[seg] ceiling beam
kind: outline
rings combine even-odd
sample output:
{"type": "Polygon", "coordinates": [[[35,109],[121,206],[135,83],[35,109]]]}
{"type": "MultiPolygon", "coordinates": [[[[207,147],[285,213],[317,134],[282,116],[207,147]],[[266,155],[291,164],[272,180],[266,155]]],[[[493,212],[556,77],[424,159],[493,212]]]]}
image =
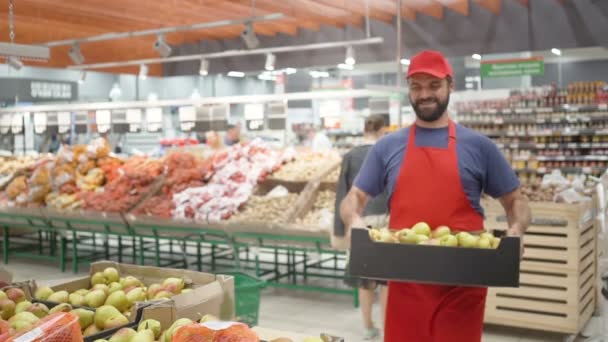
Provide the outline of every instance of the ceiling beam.
{"type": "Polygon", "coordinates": [[[469,14],[469,0],[432,0],[441,4],[451,10],[464,16],[468,16],[469,14]]]}
{"type": "Polygon", "coordinates": [[[501,11],[502,4],[502,0],[472,0],[476,3],[481,7],[484,8],[489,11],[495,15],[499,15],[501,11]]]}
{"type": "Polygon", "coordinates": [[[415,11],[429,16],[438,20],[442,20],[444,16],[444,9],[443,5],[439,3],[434,1],[430,2],[426,0],[417,0],[415,1],[404,1],[404,7],[408,8],[415,11]]]}

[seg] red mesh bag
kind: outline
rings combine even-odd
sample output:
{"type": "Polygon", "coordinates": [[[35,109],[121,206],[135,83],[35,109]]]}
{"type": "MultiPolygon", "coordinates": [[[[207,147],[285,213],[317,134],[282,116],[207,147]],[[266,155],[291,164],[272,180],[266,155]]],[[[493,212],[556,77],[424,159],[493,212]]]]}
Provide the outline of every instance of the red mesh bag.
{"type": "Polygon", "coordinates": [[[199,324],[194,323],[180,327],[173,336],[170,342],[212,342],[216,331],[203,326],[199,324]]]}
{"type": "Polygon", "coordinates": [[[238,323],[221,330],[215,330],[205,326],[204,324],[198,324],[194,323],[180,327],[172,337],[171,342],[259,342],[260,340],[256,333],[250,329],[247,325],[238,323]]]}
{"type": "Polygon", "coordinates": [[[10,342],[18,341],[39,342],[82,342],[83,338],[80,327],[78,316],[72,313],[58,312],[44,318],[31,330],[27,332],[21,333],[7,340],[10,342]]]}

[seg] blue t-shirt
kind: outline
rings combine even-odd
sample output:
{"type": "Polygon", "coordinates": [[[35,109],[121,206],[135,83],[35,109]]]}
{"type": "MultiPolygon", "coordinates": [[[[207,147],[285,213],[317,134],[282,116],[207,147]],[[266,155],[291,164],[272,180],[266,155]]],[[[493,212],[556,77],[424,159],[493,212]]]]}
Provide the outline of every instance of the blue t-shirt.
{"type": "MultiPolygon", "coordinates": [[[[519,187],[519,179],[496,145],[488,138],[472,130],[456,124],[456,148],[460,177],[465,192],[473,208],[482,215],[484,214],[480,201],[481,194],[485,193],[495,198],[508,194],[519,187]]],[[[370,150],[353,184],[372,197],[379,195],[387,187],[389,196],[389,205],[401,167],[408,141],[410,129],[406,128],[383,137],[370,150]]],[[[433,129],[418,127],[416,129],[416,146],[423,147],[448,148],[448,127],[433,129]]]]}

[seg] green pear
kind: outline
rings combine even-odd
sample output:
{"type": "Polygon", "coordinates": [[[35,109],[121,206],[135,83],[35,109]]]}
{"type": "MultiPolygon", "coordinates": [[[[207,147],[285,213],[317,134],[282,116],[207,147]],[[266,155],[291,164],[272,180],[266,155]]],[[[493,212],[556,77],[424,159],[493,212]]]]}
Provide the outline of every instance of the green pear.
{"type": "Polygon", "coordinates": [[[72,310],[72,306],[70,304],[64,303],[62,303],[50,309],[49,314],[51,314],[59,312],[69,312],[72,310]]]}
{"type": "Polygon", "coordinates": [[[29,312],[25,311],[17,314],[9,319],[9,323],[13,324],[13,323],[21,321],[28,322],[32,324],[36,324],[39,320],[39,318],[33,314],[29,312]]]}
{"type": "Polygon", "coordinates": [[[185,318],[182,318],[177,320],[173,323],[169,329],[167,329],[163,335],[164,339],[165,340],[161,339],[161,342],[170,342],[176,330],[180,327],[189,324],[193,323],[193,321],[189,319],[185,318]]]}
{"type": "Polygon", "coordinates": [[[101,290],[97,290],[89,292],[85,297],[84,297],[86,305],[90,307],[96,308],[101,306],[105,303],[106,299],[106,294],[101,290]]]}
{"type": "Polygon", "coordinates": [[[491,241],[494,237],[493,233],[485,232],[483,233],[479,236],[481,238],[479,239],[484,238],[485,238],[491,241]]]}
{"type": "Polygon", "coordinates": [[[27,311],[32,313],[39,318],[41,318],[45,317],[49,315],[50,311],[47,306],[41,303],[33,303],[27,310],[27,311]]]}
{"type": "Polygon", "coordinates": [[[423,222],[418,222],[420,223],[416,223],[412,228],[413,231],[418,235],[424,235],[428,237],[430,237],[431,233],[431,229],[429,225],[427,223],[423,222]]]}
{"type": "Polygon", "coordinates": [[[142,302],[146,300],[146,293],[144,289],[142,288],[136,288],[128,292],[126,295],[126,297],[129,303],[129,306],[131,306],[137,302],[142,302]]]}
{"type": "Polygon", "coordinates": [[[34,327],[35,323],[33,323],[25,321],[16,321],[12,323],[11,324],[11,328],[13,328],[17,333],[24,332],[31,330],[34,327]]]}
{"type": "Polygon", "coordinates": [[[24,301],[17,304],[15,309],[15,313],[18,313],[26,311],[32,304],[32,303],[28,301],[24,301]]]}
{"type": "Polygon", "coordinates": [[[130,342],[131,340],[137,333],[136,331],[130,328],[125,328],[118,330],[109,340],[109,342],[130,342]]]}
{"type": "Polygon", "coordinates": [[[129,321],[123,314],[119,314],[121,315],[111,317],[106,321],[104,323],[104,330],[109,329],[117,328],[125,325],[129,323],[129,321]]]}
{"type": "Polygon", "coordinates": [[[454,247],[458,246],[458,241],[456,237],[456,236],[449,234],[447,235],[445,235],[440,238],[440,245],[443,246],[454,247]]]}
{"type": "Polygon", "coordinates": [[[413,230],[409,229],[404,229],[399,232],[399,241],[402,243],[416,244],[417,242],[417,235],[413,230]]]}
{"type": "Polygon", "coordinates": [[[91,285],[103,284],[107,284],[108,282],[102,272],[96,272],[91,278],[91,285]]]}
{"type": "Polygon", "coordinates": [[[93,324],[91,325],[83,331],[83,336],[85,337],[97,334],[98,333],[101,331],[95,324],[93,324]]]}
{"type": "Polygon", "coordinates": [[[490,249],[491,247],[491,240],[484,237],[482,238],[480,238],[477,242],[477,247],[479,248],[486,249],[490,249]]]}
{"type": "Polygon", "coordinates": [[[153,332],[154,339],[158,339],[160,337],[161,333],[161,323],[158,321],[153,319],[149,319],[141,322],[138,327],[138,332],[145,330],[149,330],[153,332]]]}
{"type": "Polygon", "coordinates": [[[35,292],[35,298],[36,298],[40,300],[48,300],[49,296],[53,294],[54,292],[50,287],[46,286],[47,287],[42,287],[38,288],[35,292]]]}
{"type": "Polygon", "coordinates": [[[122,314],[114,307],[109,305],[105,305],[96,309],[94,320],[95,325],[100,329],[103,329],[104,325],[105,322],[112,317],[114,317],[122,314]]]}
{"type": "Polygon", "coordinates": [[[130,304],[128,299],[124,292],[125,291],[120,290],[110,294],[106,300],[104,305],[111,305],[117,308],[119,312],[123,312],[125,311],[129,308],[130,304]]]}
{"type": "Polygon", "coordinates": [[[107,267],[109,268],[104,269],[103,274],[108,283],[117,282],[118,282],[120,278],[119,273],[117,269],[112,267],[107,267]]]}
{"type": "Polygon", "coordinates": [[[82,330],[86,329],[94,323],[94,319],[95,313],[96,312],[84,309],[76,309],[71,312],[78,316],[81,329],[82,330]]]}
{"type": "Polygon", "coordinates": [[[90,291],[86,289],[80,289],[76,291],[75,290],[74,294],[80,294],[78,295],[86,296],[90,291]]]}
{"type": "Polygon", "coordinates": [[[69,293],[66,291],[59,291],[50,295],[47,300],[51,302],[62,303],[68,303],[69,299],[69,293]]]}
{"type": "Polygon", "coordinates": [[[109,288],[109,293],[112,293],[123,289],[122,285],[118,282],[112,282],[114,283],[110,283],[109,288]]]}
{"type": "Polygon", "coordinates": [[[8,297],[4,291],[0,290],[0,300],[8,299],[8,297]]]}
{"type": "Polygon", "coordinates": [[[68,300],[71,305],[76,306],[84,306],[85,304],[85,297],[79,294],[73,293],[71,295],[70,293],[68,300]]]}
{"type": "Polygon", "coordinates": [[[155,335],[153,331],[151,330],[143,330],[138,332],[128,341],[131,342],[154,342],[155,340],[155,335]]]}

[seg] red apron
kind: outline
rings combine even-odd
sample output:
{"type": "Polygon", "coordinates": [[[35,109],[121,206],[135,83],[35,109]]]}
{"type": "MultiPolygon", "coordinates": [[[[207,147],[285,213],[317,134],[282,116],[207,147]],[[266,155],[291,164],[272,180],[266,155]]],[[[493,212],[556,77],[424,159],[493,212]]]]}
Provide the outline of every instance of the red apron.
{"type": "MultiPolygon", "coordinates": [[[[408,228],[421,221],[427,222],[432,228],[447,224],[452,230],[476,231],[483,229],[483,218],[471,205],[464,191],[460,178],[457,157],[455,124],[450,120],[448,128],[448,148],[420,147],[415,146],[416,126],[412,125],[404,158],[390,204],[390,229],[408,228]]],[[[385,342],[473,342],[481,340],[485,301],[487,289],[475,287],[462,287],[393,282],[389,282],[389,290],[385,328],[385,342]]],[[[420,267],[424,267],[424,261],[420,260],[420,267]]]]}

